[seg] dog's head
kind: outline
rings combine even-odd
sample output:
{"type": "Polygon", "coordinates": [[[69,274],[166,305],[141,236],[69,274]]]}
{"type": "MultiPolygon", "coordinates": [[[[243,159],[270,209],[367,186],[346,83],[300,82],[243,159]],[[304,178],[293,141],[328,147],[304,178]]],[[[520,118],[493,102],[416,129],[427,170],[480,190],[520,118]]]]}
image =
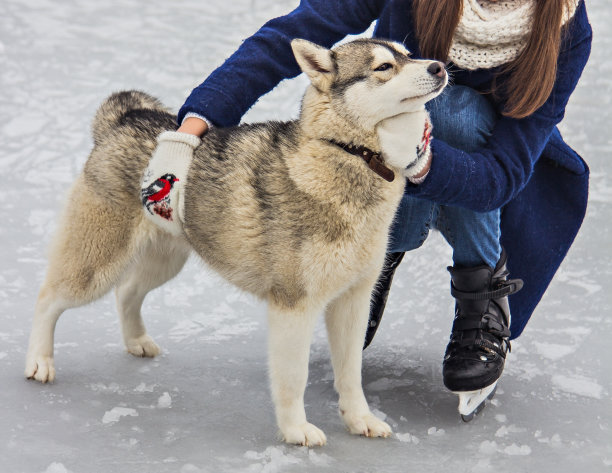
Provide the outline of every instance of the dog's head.
{"type": "Polygon", "coordinates": [[[364,130],[373,130],[378,122],[400,114],[421,110],[426,102],[439,95],[449,80],[443,64],[437,61],[411,59],[409,51],[399,43],[374,39],[361,39],[343,44],[331,50],[302,39],[294,39],[291,44],[296,59],[302,71],[306,73],[317,92],[328,98],[330,106],[336,113],[364,130]]]}

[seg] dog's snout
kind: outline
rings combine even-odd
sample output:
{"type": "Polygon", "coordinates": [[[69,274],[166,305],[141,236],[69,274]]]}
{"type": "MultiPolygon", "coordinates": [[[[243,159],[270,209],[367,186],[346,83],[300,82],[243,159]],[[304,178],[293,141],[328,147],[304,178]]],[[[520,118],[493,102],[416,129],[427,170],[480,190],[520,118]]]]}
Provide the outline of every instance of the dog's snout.
{"type": "Polygon", "coordinates": [[[443,63],[439,62],[435,61],[437,62],[433,62],[427,67],[427,71],[431,74],[441,78],[444,77],[445,73],[445,68],[443,63]]]}

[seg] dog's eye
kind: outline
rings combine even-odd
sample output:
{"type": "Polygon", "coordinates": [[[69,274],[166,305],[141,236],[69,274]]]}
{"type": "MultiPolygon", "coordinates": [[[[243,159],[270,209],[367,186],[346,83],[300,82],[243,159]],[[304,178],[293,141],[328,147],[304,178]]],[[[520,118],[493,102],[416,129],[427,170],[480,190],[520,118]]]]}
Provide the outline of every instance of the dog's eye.
{"type": "Polygon", "coordinates": [[[373,70],[377,71],[385,71],[393,67],[390,63],[384,63],[373,70]]]}

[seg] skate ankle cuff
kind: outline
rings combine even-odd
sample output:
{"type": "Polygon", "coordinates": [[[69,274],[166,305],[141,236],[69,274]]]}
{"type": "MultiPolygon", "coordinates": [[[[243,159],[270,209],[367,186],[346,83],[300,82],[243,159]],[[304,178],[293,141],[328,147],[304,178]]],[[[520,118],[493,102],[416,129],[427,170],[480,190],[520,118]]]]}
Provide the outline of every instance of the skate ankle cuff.
{"type": "Polygon", "coordinates": [[[479,301],[502,298],[516,293],[522,289],[523,285],[523,281],[520,279],[514,279],[512,280],[502,281],[497,288],[491,291],[473,292],[460,291],[451,283],[451,295],[456,299],[462,299],[466,300],[479,301]]]}

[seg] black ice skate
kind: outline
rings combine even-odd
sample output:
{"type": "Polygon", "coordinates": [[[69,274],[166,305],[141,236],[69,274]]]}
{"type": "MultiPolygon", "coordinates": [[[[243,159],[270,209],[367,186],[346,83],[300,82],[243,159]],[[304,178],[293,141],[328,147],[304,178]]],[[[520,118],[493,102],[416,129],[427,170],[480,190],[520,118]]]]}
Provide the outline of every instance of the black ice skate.
{"type": "Polygon", "coordinates": [[[506,354],[510,349],[510,316],[508,296],[517,292],[522,288],[523,283],[521,279],[507,280],[506,256],[504,251],[495,269],[485,265],[471,268],[448,267],[451,277],[451,294],[456,300],[455,316],[450,341],[447,347],[443,364],[443,378],[445,386],[459,396],[459,412],[464,421],[470,421],[484,406],[486,400],[493,397],[505,363],[506,354]]]}
{"type": "Polygon", "coordinates": [[[395,271],[399,265],[405,253],[403,252],[387,253],[384,265],[378,280],[371,300],[369,320],[366,334],[363,349],[367,348],[371,342],[380,324],[390,290],[391,284],[395,271]]]}

